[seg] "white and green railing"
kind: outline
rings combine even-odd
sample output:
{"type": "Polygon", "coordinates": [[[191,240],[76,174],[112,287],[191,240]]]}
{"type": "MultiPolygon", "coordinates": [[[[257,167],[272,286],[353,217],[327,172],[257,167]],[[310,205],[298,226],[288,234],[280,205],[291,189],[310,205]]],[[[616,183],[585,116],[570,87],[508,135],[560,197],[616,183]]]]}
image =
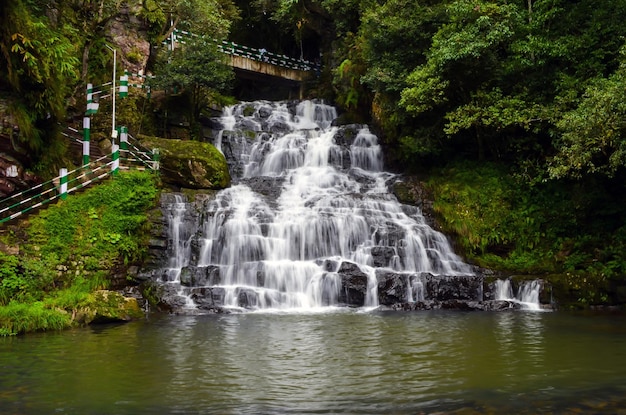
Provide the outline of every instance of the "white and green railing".
{"type": "Polygon", "coordinates": [[[116,174],[119,170],[119,147],[114,145],[112,153],[79,168],[69,171],[65,168],[60,169],[59,176],[13,195],[0,201],[0,223],[4,223],[45,205],[58,199],[66,199],[69,194],[86,187],[95,182],[116,174]]]}
{"type": "MultiPolygon", "coordinates": [[[[127,142],[125,150],[121,149],[122,142],[118,145],[113,145],[110,153],[70,171],[65,168],[60,169],[59,176],[18,193],[12,195],[0,201],[0,223],[5,223],[30,212],[58,199],[65,200],[69,194],[89,186],[110,176],[115,176],[122,169],[137,169],[159,171],[159,149],[146,150],[137,143],[127,142]]],[[[72,134],[64,133],[72,140],[79,141],[77,137],[73,137],[72,134]]],[[[67,130],[72,132],[71,127],[67,130]]]]}
{"type": "Polygon", "coordinates": [[[148,169],[154,171],[159,171],[160,167],[160,152],[158,148],[150,150],[141,145],[139,141],[129,134],[126,127],[120,127],[120,155],[123,169],[130,169],[134,168],[139,169],[148,169]]]}
{"type": "MultiPolygon", "coordinates": [[[[320,64],[302,59],[295,58],[280,54],[273,53],[263,49],[254,48],[227,41],[220,41],[216,39],[208,39],[216,44],[219,50],[224,53],[235,56],[239,56],[285,68],[303,71],[320,71],[320,64]]],[[[176,42],[184,44],[186,39],[193,37],[198,37],[198,35],[182,30],[175,29],[172,34],[169,42],[176,42]]]]}

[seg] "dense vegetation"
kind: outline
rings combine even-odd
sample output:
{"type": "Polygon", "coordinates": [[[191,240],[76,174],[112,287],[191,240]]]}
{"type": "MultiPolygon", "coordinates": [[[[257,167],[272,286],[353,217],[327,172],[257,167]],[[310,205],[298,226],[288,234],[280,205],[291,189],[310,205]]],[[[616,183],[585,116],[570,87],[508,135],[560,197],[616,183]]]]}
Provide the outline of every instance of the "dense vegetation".
{"type": "MultiPolygon", "coordinates": [[[[81,108],[85,81],[105,81],[111,69],[109,23],[125,12],[143,22],[152,50],[146,69],[155,74],[154,88],[177,92],[165,100],[154,99],[155,108],[141,113],[159,114],[158,105],[169,102],[190,125],[189,137],[201,138],[200,122],[212,104],[224,103],[231,77],[210,45],[204,43],[171,54],[161,44],[175,27],[220,39],[227,37],[242,44],[323,62],[324,69],[310,95],[339,104],[344,122],[372,122],[387,148],[388,166],[396,171],[428,175],[427,184],[436,197],[435,209],[445,230],[455,237],[459,250],[475,263],[516,273],[547,275],[580,304],[626,302],[618,293],[626,282],[626,193],[625,189],[626,133],[626,7],[625,1],[570,0],[251,0],[146,0],[142,1],[14,0],[0,4],[0,95],[11,98],[11,110],[20,125],[22,144],[34,153],[32,168],[43,172],[64,157],[64,141],[56,131],[56,122],[81,108]]],[[[142,120],[135,110],[146,103],[128,100],[119,117],[146,130],[160,124],[160,120],[142,120]]]]}
{"type": "Polygon", "coordinates": [[[494,1],[466,0],[358,0],[346,1],[324,0],[256,0],[251,9],[268,14],[307,45],[322,47],[327,79],[332,82],[334,94],[331,98],[343,108],[345,120],[362,120],[367,113],[391,152],[387,164],[397,171],[428,174],[428,183],[436,198],[435,211],[440,215],[443,228],[456,238],[460,251],[477,264],[517,273],[548,276],[574,304],[624,303],[626,298],[617,287],[625,284],[626,191],[624,187],[626,150],[626,76],[626,2],[543,0],[494,1]]]}
{"type": "Polygon", "coordinates": [[[148,172],[121,172],[118,176],[55,205],[19,224],[3,235],[3,244],[7,246],[19,245],[20,255],[16,256],[0,253],[0,336],[38,329],[58,329],[82,323],[77,317],[77,310],[96,306],[95,291],[109,288],[111,283],[110,277],[115,272],[124,274],[128,266],[143,259],[146,253],[149,221],[146,212],[155,206],[158,191],[156,178],[148,172]]]}

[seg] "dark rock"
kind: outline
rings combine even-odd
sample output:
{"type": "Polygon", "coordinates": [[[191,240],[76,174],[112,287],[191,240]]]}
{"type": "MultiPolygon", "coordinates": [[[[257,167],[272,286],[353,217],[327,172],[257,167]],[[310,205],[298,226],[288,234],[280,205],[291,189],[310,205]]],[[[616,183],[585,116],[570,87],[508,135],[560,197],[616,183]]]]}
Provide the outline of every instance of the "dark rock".
{"type": "Polygon", "coordinates": [[[371,264],[375,267],[388,267],[396,253],[395,249],[389,246],[375,246],[370,249],[370,255],[371,253],[373,263],[371,264]]]}
{"type": "Polygon", "coordinates": [[[198,267],[194,266],[189,266],[181,269],[180,280],[180,284],[184,286],[191,287],[218,285],[221,280],[219,267],[215,266],[198,267]]]}
{"type": "Polygon", "coordinates": [[[429,298],[441,301],[456,300],[482,300],[483,286],[483,279],[479,276],[435,276],[429,275],[426,281],[426,290],[429,294],[429,298]]]}
{"type": "Polygon", "coordinates": [[[148,280],[140,286],[144,296],[146,298],[150,301],[151,305],[155,306],[160,311],[177,312],[185,307],[187,303],[186,298],[178,294],[177,288],[170,284],[162,284],[152,280],[148,280]]]}
{"type": "Polygon", "coordinates": [[[224,304],[225,290],[220,287],[200,287],[191,289],[190,293],[190,297],[194,302],[198,308],[203,310],[207,310],[223,306],[224,304]]]}
{"type": "Polygon", "coordinates": [[[377,272],[378,290],[378,300],[380,305],[391,305],[407,301],[408,295],[408,276],[404,274],[393,273],[389,272],[379,271],[377,272]]]}
{"type": "Polygon", "coordinates": [[[346,305],[360,307],[364,305],[368,284],[368,276],[354,263],[344,261],[337,272],[341,280],[341,286],[338,298],[338,303],[346,305]]]}
{"type": "Polygon", "coordinates": [[[247,288],[241,288],[237,294],[238,306],[244,308],[253,308],[257,307],[258,303],[258,297],[255,291],[251,289],[247,288]]]}

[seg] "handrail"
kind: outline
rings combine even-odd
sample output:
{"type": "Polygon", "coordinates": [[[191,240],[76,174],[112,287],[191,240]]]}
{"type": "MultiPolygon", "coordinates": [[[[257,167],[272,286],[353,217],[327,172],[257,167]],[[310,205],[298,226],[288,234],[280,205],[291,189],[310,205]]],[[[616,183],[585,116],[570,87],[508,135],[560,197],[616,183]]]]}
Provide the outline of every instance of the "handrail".
{"type": "MultiPolygon", "coordinates": [[[[122,168],[129,168],[133,166],[158,171],[159,167],[159,154],[158,149],[150,150],[145,149],[135,138],[129,135],[128,148],[123,150],[119,149],[119,153],[114,151],[64,174],[0,200],[0,224],[7,222],[57,199],[62,198],[71,193],[86,187],[115,173],[118,166],[122,168]],[[118,159],[120,153],[124,156],[118,159]]],[[[68,126],[62,134],[72,140],[82,142],[74,134],[79,132],[68,126]]]]}
{"type": "MultiPolygon", "coordinates": [[[[12,195],[4,199],[0,200],[0,223],[4,223],[20,216],[28,212],[63,196],[60,185],[62,181],[62,176],[57,176],[49,181],[39,184],[23,191],[12,195]]],[[[112,164],[112,160],[103,165],[99,164],[105,159],[111,157],[111,155],[106,155],[88,164],[82,166],[67,173],[63,178],[67,179],[68,188],[66,194],[70,193],[87,186],[91,183],[104,177],[112,173],[110,169],[104,173],[92,178],[85,180],[80,180],[99,171],[112,164]],[[69,185],[77,182],[81,181],[72,187],[69,185]]]]}
{"type": "MultiPolygon", "coordinates": [[[[274,65],[302,71],[320,71],[320,64],[302,59],[298,59],[284,55],[267,51],[264,49],[258,49],[238,44],[234,42],[224,41],[220,41],[213,38],[207,39],[216,44],[221,52],[231,55],[245,57],[256,61],[268,63],[274,65]]],[[[185,37],[202,37],[184,30],[175,29],[173,38],[180,43],[185,43],[185,37]]]]}

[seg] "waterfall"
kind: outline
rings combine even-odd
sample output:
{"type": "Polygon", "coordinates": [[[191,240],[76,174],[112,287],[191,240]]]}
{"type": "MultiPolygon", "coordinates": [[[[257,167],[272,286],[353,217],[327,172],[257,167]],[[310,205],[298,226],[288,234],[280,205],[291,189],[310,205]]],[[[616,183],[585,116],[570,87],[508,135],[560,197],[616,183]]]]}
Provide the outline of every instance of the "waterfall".
{"type": "MultiPolygon", "coordinates": [[[[375,307],[379,305],[379,283],[386,276],[403,276],[401,301],[424,301],[426,294],[426,282],[422,276],[473,276],[472,269],[455,254],[445,236],[428,225],[418,208],[402,205],[390,191],[391,186],[399,177],[384,171],[383,156],[377,137],[365,126],[355,125],[343,127],[331,126],[337,115],[335,108],[318,102],[280,103],[260,101],[234,105],[225,109],[219,123],[224,128],[216,134],[215,143],[227,158],[233,185],[202,202],[200,218],[192,231],[181,231],[176,214],[169,215],[169,226],[176,235],[171,242],[180,245],[170,263],[173,275],[185,268],[194,277],[182,281],[174,275],[170,281],[187,284],[184,292],[198,304],[213,304],[234,309],[307,309],[344,305],[375,307]]],[[[191,210],[189,203],[178,205],[191,210]]]]}
{"type": "Polygon", "coordinates": [[[190,258],[193,229],[189,227],[185,217],[187,213],[187,205],[181,195],[173,195],[174,200],[168,200],[164,205],[167,213],[168,229],[168,246],[172,247],[169,257],[169,261],[168,266],[162,276],[161,281],[170,285],[175,286],[179,295],[185,299],[185,308],[195,308],[195,304],[189,299],[185,290],[180,284],[181,270],[189,264],[190,258]]]}
{"type": "Polygon", "coordinates": [[[541,289],[541,282],[537,280],[527,281],[523,281],[519,287],[517,294],[515,294],[510,279],[498,280],[495,283],[495,296],[497,300],[501,300],[515,302],[521,304],[523,308],[531,310],[541,310],[539,296],[541,289]]]}

